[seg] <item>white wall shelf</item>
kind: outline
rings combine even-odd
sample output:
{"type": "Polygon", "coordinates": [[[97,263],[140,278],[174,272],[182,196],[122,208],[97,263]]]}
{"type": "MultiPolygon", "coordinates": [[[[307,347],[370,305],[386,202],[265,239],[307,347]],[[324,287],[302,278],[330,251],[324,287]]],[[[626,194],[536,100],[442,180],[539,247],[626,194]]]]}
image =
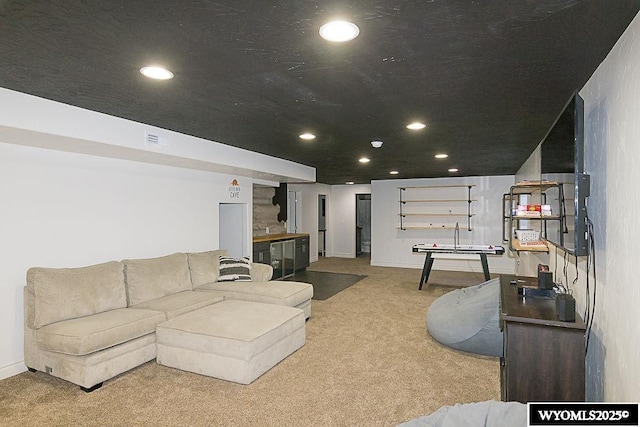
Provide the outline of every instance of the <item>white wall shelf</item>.
{"type": "Polygon", "coordinates": [[[472,231],[471,219],[474,215],[471,211],[471,203],[478,200],[471,198],[471,191],[474,185],[445,185],[441,186],[417,186],[397,187],[399,191],[399,213],[400,223],[397,229],[402,230],[450,230],[459,228],[458,218],[466,218],[466,230],[472,231]]]}

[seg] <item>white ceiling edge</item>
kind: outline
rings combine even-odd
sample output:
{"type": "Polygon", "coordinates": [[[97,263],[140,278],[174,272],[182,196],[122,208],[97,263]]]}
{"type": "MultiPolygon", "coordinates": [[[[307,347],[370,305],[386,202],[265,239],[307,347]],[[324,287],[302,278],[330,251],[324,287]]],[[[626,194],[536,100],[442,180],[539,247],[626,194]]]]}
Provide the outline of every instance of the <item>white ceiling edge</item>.
{"type": "Polygon", "coordinates": [[[254,178],[252,183],[256,186],[261,187],[279,187],[280,183],[278,182],[254,178]]]}
{"type": "Polygon", "coordinates": [[[6,143],[134,161],[248,177],[270,183],[291,182],[315,182],[315,168],[290,161],[136,122],[115,117],[6,89],[0,88],[0,109],[4,112],[0,117],[0,141],[6,143]],[[162,140],[161,144],[147,144],[147,134],[157,135],[162,140]]]}

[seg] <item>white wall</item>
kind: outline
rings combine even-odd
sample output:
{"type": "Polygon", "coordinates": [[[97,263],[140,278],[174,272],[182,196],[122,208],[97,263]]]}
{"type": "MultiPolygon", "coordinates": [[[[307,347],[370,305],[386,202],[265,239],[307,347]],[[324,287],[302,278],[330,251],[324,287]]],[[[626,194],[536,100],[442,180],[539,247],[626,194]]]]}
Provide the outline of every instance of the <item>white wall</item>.
{"type": "MultiPolygon", "coordinates": [[[[300,219],[300,224],[298,224],[298,232],[310,234],[310,262],[318,261],[318,195],[322,194],[326,195],[327,229],[331,230],[332,226],[331,209],[331,201],[332,187],[324,184],[288,184],[288,190],[300,193],[299,205],[301,206],[302,211],[300,219]]],[[[332,239],[332,234],[328,233],[325,238],[327,247],[330,247],[330,243],[332,239]]],[[[333,256],[328,250],[325,256],[333,256]]]]}
{"type": "MultiPolygon", "coordinates": [[[[595,262],[596,276],[591,272],[588,277],[592,301],[595,281],[596,297],[595,315],[586,360],[586,396],[589,401],[640,402],[640,322],[640,289],[636,264],[640,258],[640,246],[634,243],[640,239],[640,223],[637,218],[640,210],[640,143],[640,15],[638,15],[587,83],[579,92],[585,102],[585,172],[591,176],[591,193],[588,199],[588,214],[594,226],[595,262]]],[[[587,304],[587,258],[565,257],[565,252],[551,247],[549,261],[550,269],[556,272],[555,281],[570,285],[576,298],[577,310],[584,317],[587,304]]],[[[531,275],[539,258],[522,255],[524,268],[518,274],[531,275]]],[[[522,171],[531,170],[531,165],[524,164],[522,171]]],[[[534,153],[531,159],[535,163],[534,153]]]]}
{"type": "MultiPolygon", "coordinates": [[[[200,251],[218,248],[219,203],[229,201],[227,191],[233,177],[212,173],[26,147],[0,142],[0,234],[2,241],[0,248],[0,353],[0,379],[23,371],[23,289],[27,268],[34,266],[59,267],[76,267],[117,259],[160,256],[180,251],[200,251]]],[[[252,185],[250,179],[238,179],[242,193],[239,201],[250,202],[252,185]]]]}
{"type": "MultiPolygon", "coordinates": [[[[352,258],[356,256],[355,238],[356,232],[356,194],[368,194],[372,192],[372,186],[369,184],[360,184],[356,185],[335,185],[331,187],[331,199],[327,209],[329,213],[327,229],[330,237],[329,241],[327,245],[328,256],[352,258]]],[[[372,229],[375,227],[372,221],[372,229]]]]}
{"type": "Polygon", "coordinates": [[[355,257],[355,244],[356,222],[355,211],[356,201],[355,194],[371,194],[371,185],[367,184],[353,185],[337,185],[331,186],[323,184],[288,184],[289,191],[300,191],[302,195],[302,227],[299,231],[310,234],[310,262],[318,261],[318,195],[326,195],[326,253],[326,257],[340,257],[351,258],[355,257]]]}
{"type": "MultiPolygon", "coordinates": [[[[460,217],[460,244],[495,245],[502,245],[502,198],[514,182],[514,176],[496,176],[492,177],[473,177],[397,180],[372,181],[371,189],[372,199],[372,246],[371,265],[415,268],[422,268],[425,256],[421,254],[412,254],[412,245],[419,243],[453,243],[453,230],[399,230],[399,187],[418,186],[473,185],[471,199],[478,199],[471,206],[471,212],[476,215],[472,218],[472,232],[466,231],[466,218],[460,217]]],[[[482,274],[482,268],[478,255],[449,255],[439,254],[433,265],[434,270],[470,271],[482,274]]],[[[508,249],[504,256],[488,256],[490,273],[513,273],[515,266],[508,249]]]]}
{"type": "Polygon", "coordinates": [[[315,182],[315,168],[286,160],[159,128],[24,94],[0,87],[0,139],[7,143],[121,159],[137,161],[248,177],[267,185],[276,185],[280,182],[315,182]],[[153,145],[146,142],[147,132],[163,138],[164,143],[153,145]]]}
{"type": "MultiPolygon", "coordinates": [[[[640,210],[640,104],[640,15],[638,15],[580,93],[585,102],[585,172],[591,175],[591,195],[588,201],[588,213],[595,226],[595,248],[597,275],[597,301],[594,327],[590,342],[587,360],[587,395],[593,400],[640,402],[640,283],[637,265],[640,255],[640,222],[637,217],[640,210]]],[[[578,305],[583,309],[585,298],[585,274],[581,273],[580,285],[576,288],[578,305]]],[[[579,265],[584,271],[584,262],[579,265]]]]}

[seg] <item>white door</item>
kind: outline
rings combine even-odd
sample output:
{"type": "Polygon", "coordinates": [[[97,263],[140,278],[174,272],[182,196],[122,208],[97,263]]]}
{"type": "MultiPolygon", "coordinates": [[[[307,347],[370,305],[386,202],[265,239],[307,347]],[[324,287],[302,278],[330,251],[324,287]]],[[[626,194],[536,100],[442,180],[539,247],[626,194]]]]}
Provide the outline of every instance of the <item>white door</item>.
{"type": "Polygon", "coordinates": [[[301,203],[302,191],[288,191],[287,224],[287,232],[292,233],[296,233],[300,230],[302,222],[302,210],[301,203]]]}
{"type": "Polygon", "coordinates": [[[248,205],[239,203],[220,203],[219,208],[219,248],[228,250],[230,256],[237,257],[249,256],[249,250],[247,247],[247,217],[248,205]]]}

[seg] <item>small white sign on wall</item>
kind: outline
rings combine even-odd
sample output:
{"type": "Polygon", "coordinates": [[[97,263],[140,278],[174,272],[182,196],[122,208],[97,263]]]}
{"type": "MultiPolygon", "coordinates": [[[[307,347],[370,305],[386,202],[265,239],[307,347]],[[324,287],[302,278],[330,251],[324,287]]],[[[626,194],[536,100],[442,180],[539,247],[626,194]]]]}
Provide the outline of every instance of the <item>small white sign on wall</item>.
{"type": "Polygon", "coordinates": [[[224,186],[220,186],[221,194],[221,202],[228,203],[251,203],[252,199],[252,181],[249,179],[244,179],[231,176],[228,176],[225,180],[224,186]]]}
{"type": "Polygon", "coordinates": [[[231,182],[227,189],[228,198],[231,200],[239,201],[241,199],[242,193],[242,188],[239,182],[235,177],[231,182]]]}

